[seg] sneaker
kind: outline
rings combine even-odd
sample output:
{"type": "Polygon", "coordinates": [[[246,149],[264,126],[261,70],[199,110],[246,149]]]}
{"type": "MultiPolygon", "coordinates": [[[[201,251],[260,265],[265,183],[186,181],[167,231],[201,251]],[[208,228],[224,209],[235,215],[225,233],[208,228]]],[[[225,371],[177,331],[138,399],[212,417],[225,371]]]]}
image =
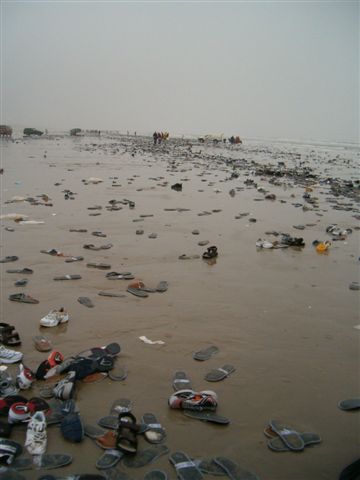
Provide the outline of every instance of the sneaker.
{"type": "Polygon", "coordinates": [[[50,353],[47,360],[49,364],[50,368],[52,368],[60,364],[64,361],[64,357],[61,353],[57,351],[54,351],[50,353]]]}
{"type": "Polygon", "coordinates": [[[58,365],[62,363],[64,359],[63,355],[59,352],[58,351],[55,351],[51,352],[47,360],[44,360],[38,367],[35,375],[37,380],[46,378],[47,373],[53,368],[58,365]]]}
{"type": "Polygon", "coordinates": [[[10,376],[5,376],[1,375],[0,380],[0,397],[6,397],[10,395],[15,395],[17,394],[19,390],[14,383],[12,377],[10,376]]]}
{"type": "Polygon", "coordinates": [[[40,455],[45,453],[47,444],[46,419],[45,415],[43,411],[37,411],[31,418],[28,424],[26,436],[25,446],[31,455],[40,455]]]}
{"type": "Polygon", "coordinates": [[[63,400],[67,400],[73,397],[75,389],[75,384],[76,376],[75,372],[71,371],[70,371],[65,378],[59,381],[55,386],[53,390],[54,396],[59,399],[63,400]]]}
{"type": "Polygon", "coordinates": [[[30,418],[31,414],[31,410],[27,404],[28,403],[22,402],[16,402],[10,406],[8,414],[8,423],[12,424],[14,423],[18,423],[27,422],[30,418]]]}
{"type": "Polygon", "coordinates": [[[2,345],[0,345],[0,362],[8,364],[10,364],[18,362],[22,359],[23,355],[21,352],[16,351],[8,349],[2,345]]]}
{"type": "Polygon", "coordinates": [[[169,407],[176,409],[183,409],[201,411],[206,410],[215,411],[217,407],[217,396],[215,392],[211,391],[206,391],[196,392],[192,390],[184,389],[186,390],[179,390],[169,398],[169,407]]]}
{"type": "Polygon", "coordinates": [[[21,390],[25,390],[30,388],[35,379],[34,373],[28,368],[26,367],[21,363],[19,366],[19,373],[17,377],[17,384],[21,390]]]}
{"type": "Polygon", "coordinates": [[[6,463],[9,465],[11,464],[16,456],[22,453],[22,449],[21,445],[14,441],[6,439],[1,438],[0,441],[0,463],[2,464],[6,463]]]}
{"type": "Polygon", "coordinates": [[[59,325],[60,323],[64,323],[68,322],[69,318],[69,316],[67,312],[64,308],[60,308],[59,310],[52,310],[44,317],[40,320],[40,325],[46,327],[53,327],[59,325]]]}

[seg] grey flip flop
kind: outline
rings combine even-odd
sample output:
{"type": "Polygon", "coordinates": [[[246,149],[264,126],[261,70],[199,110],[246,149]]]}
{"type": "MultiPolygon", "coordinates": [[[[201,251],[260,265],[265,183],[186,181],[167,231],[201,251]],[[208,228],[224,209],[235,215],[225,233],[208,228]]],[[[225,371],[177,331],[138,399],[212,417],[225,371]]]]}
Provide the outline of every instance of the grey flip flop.
{"type": "Polygon", "coordinates": [[[102,436],[107,432],[104,430],[96,426],[90,425],[85,425],[84,428],[84,435],[92,439],[96,439],[98,437],[102,436]]]}
{"type": "Polygon", "coordinates": [[[210,346],[206,348],[196,352],[192,355],[195,360],[202,361],[208,360],[210,358],[215,354],[219,352],[218,347],[214,346],[210,346]]]}
{"type": "Polygon", "coordinates": [[[69,465],[73,461],[73,457],[71,455],[63,454],[45,454],[41,455],[35,456],[33,458],[34,465],[38,468],[45,469],[53,469],[69,465]]]}
{"type": "Polygon", "coordinates": [[[13,460],[11,464],[11,468],[13,468],[18,471],[20,471],[32,469],[33,465],[33,461],[32,457],[18,457],[13,460]]]}
{"type": "Polygon", "coordinates": [[[360,398],[353,398],[349,399],[343,400],[338,403],[338,407],[342,410],[346,410],[346,411],[359,409],[360,407],[360,398]]]}
{"type": "Polygon", "coordinates": [[[114,401],[111,407],[110,412],[111,415],[117,415],[120,413],[126,413],[131,412],[133,406],[132,402],[129,399],[123,398],[114,401]]]}
{"type": "Polygon", "coordinates": [[[202,473],[217,476],[224,476],[228,475],[226,473],[220,466],[215,463],[213,459],[194,459],[194,461],[202,473]]]}
{"type": "Polygon", "coordinates": [[[108,375],[111,380],[116,381],[122,381],[126,379],[127,377],[127,373],[125,369],[119,366],[116,366],[116,367],[108,372],[108,375]]]}
{"type": "Polygon", "coordinates": [[[169,460],[173,465],[177,473],[177,477],[181,480],[202,480],[203,476],[199,468],[194,461],[189,458],[188,455],[182,452],[174,452],[169,456],[169,460]]]}
{"type": "Polygon", "coordinates": [[[185,416],[195,419],[208,422],[216,423],[222,425],[226,425],[230,423],[229,419],[223,416],[218,415],[213,412],[204,411],[200,411],[184,410],[183,412],[185,416]]]}
{"type": "Polygon", "coordinates": [[[148,293],[141,289],[137,288],[128,287],[126,291],[136,296],[143,298],[145,298],[149,296],[148,293]]]}
{"type": "Polygon", "coordinates": [[[111,269],[111,265],[110,264],[102,263],[96,263],[90,262],[92,263],[87,263],[86,266],[90,268],[95,268],[103,270],[106,270],[111,269]]]}
{"type": "Polygon", "coordinates": [[[165,472],[161,470],[153,470],[151,471],[146,473],[143,480],[167,480],[168,477],[167,476],[166,472],[165,472]]]}
{"type": "Polygon", "coordinates": [[[176,371],[174,376],[173,383],[173,387],[175,391],[186,389],[192,389],[191,381],[188,378],[185,372],[183,371],[176,371]]]}
{"type": "MultiPolygon", "coordinates": [[[[268,446],[271,450],[279,452],[289,452],[291,451],[284,443],[280,437],[276,437],[272,439],[268,442],[268,446]]],[[[305,446],[321,443],[321,438],[318,434],[307,432],[303,432],[305,433],[300,433],[300,437],[301,437],[303,441],[305,446]]]]}
{"type": "Polygon", "coordinates": [[[81,275],[76,275],[78,274],[68,275],[70,274],[66,275],[53,277],[55,281],[66,280],[77,280],[82,278],[81,275]]]}
{"type": "Polygon", "coordinates": [[[166,436],[166,432],[162,426],[158,421],[155,415],[151,413],[145,413],[140,421],[144,424],[147,425],[147,429],[144,434],[147,441],[154,444],[160,443],[164,440],[166,436]]]}
{"type": "Polygon", "coordinates": [[[222,367],[215,369],[212,370],[205,375],[205,380],[211,382],[215,382],[220,381],[224,379],[230,375],[231,373],[235,371],[235,368],[231,365],[226,364],[222,367]]]}
{"type": "Polygon", "coordinates": [[[170,450],[164,445],[155,445],[151,447],[144,450],[138,451],[135,455],[131,455],[125,456],[123,460],[123,464],[127,467],[132,468],[139,468],[145,466],[154,461],[163,455],[167,454],[170,450]]]}
{"type": "Polygon", "coordinates": [[[244,469],[229,459],[224,457],[216,457],[214,459],[215,463],[221,467],[226,473],[228,477],[232,480],[259,480],[257,476],[251,472],[244,469]]]}
{"type": "Polygon", "coordinates": [[[101,469],[99,470],[105,469],[109,469],[115,467],[116,465],[121,459],[124,455],[124,453],[116,449],[107,449],[103,454],[97,461],[96,464],[96,468],[101,469]]]}
{"type": "Polygon", "coordinates": [[[168,282],[166,281],[160,281],[157,286],[156,289],[156,291],[162,293],[167,291],[168,289],[168,282]]]}
{"type": "Polygon", "coordinates": [[[111,297],[126,298],[126,295],[118,293],[105,291],[101,291],[97,293],[99,294],[97,295],[111,297]]]}
{"type": "Polygon", "coordinates": [[[119,421],[117,416],[112,415],[108,415],[99,419],[97,423],[98,423],[98,425],[104,428],[110,429],[117,430],[119,426],[119,421]]]}
{"type": "Polygon", "coordinates": [[[305,445],[303,440],[298,432],[290,428],[283,426],[279,421],[272,420],[268,423],[271,427],[278,435],[282,440],[285,445],[291,450],[296,451],[302,451],[305,445]]]}
{"type": "Polygon", "coordinates": [[[79,297],[78,300],[79,303],[89,308],[93,308],[94,306],[94,305],[90,298],[86,297],[79,297]]]}

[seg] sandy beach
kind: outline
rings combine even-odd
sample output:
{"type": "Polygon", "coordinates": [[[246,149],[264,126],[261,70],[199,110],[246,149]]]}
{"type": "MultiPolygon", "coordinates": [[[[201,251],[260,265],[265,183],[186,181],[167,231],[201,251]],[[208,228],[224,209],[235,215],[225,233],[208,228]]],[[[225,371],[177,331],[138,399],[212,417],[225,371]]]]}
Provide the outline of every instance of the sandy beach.
{"type": "MultiPolygon", "coordinates": [[[[95,346],[118,342],[122,349],[115,363],[127,369],[127,378],[119,383],[108,378],[92,385],[77,381],[75,399],[84,424],[96,425],[99,418],[108,414],[114,399],[130,398],[137,420],[146,412],[153,412],[166,430],[169,452],[184,451],[193,459],[226,456],[264,480],[336,480],[343,468],[359,456],[359,411],[348,412],[338,409],[338,401],[360,396],[359,365],[359,292],[348,287],[359,280],[359,218],[358,151],[344,146],[246,141],[239,146],[205,144],[175,138],[155,147],[152,138],[104,134],[100,137],[80,137],[58,136],[1,142],[1,215],[18,213],[43,224],[20,224],[4,218],[1,224],[1,258],[16,254],[18,261],[1,264],[1,321],[15,326],[20,335],[24,364],[34,370],[49,355],[35,350],[32,337],[42,333],[50,338],[55,349],[68,357],[95,346]],[[186,371],[195,391],[214,390],[218,396],[217,414],[230,418],[230,425],[222,426],[187,418],[182,411],[168,408],[168,397],[173,393],[172,382],[176,370],[186,371]],[[270,451],[263,430],[272,418],[298,431],[319,433],[322,443],[304,448],[302,453],[270,451]],[[126,292],[130,280],[109,281],[105,271],[87,267],[88,262],[107,262],[115,272],[128,271],[152,288],[165,279],[169,290],[140,299],[126,292]],[[273,232],[304,238],[304,248],[265,249],[255,247],[257,239],[280,240],[273,232]],[[70,322],[53,328],[41,328],[39,322],[50,310],[64,307],[70,312],[70,322]],[[236,370],[224,380],[213,384],[203,380],[207,371],[231,363],[236,370]],[[193,353],[210,345],[218,346],[218,353],[205,362],[193,360],[193,353]],[[27,287],[13,286],[23,275],[6,273],[7,268],[32,268],[27,287]],[[10,301],[8,296],[23,291],[40,301],[34,306],[10,301]],[[41,250],[56,249],[70,256],[84,256],[84,261],[66,263],[64,257],[42,254],[41,250]],[[331,223],[350,231],[343,239],[334,239],[325,230],[331,223]],[[211,262],[200,258],[210,244],[218,247],[218,256],[211,262]],[[327,254],[318,254],[312,241],[332,241],[327,254]],[[331,189],[334,178],[353,182],[353,188],[331,189]],[[112,243],[111,249],[96,251],[84,249],[83,244],[102,245],[112,243]],[[81,280],[53,281],[55,276],[80,274],[81,280]],[[40,205],[11,200],[18,196],[38,198],[40,205]],[[87,308],[78,302],[80,296],[90,297],[95,308],[87,308]],[[125,294],[123,298],[99,296],[100,290],[125,294]],[[166,343],[150,345],[139,340],[140,335],[166,343]],[[123,201],[119,210],[108,210],[112,200],[123,201]],[[93,176],[103,181],[96,184],[85,181],[93,176]],[[95,230],[107,234],[103,239],[92,235],[95,230]],[[182,184],[181,192],[170,188],[176,183],[182,184]],[[51,206],[41,205],[45,193],[51,206]],[[182,254],[199,258],[178,259],[182,254]],[[66,200],[64,190],[74,193],[66,200]],[[284,174],[269,174],[271,169],[284,174]],[[87,232],[69,232],[80,228],[87,232]],[[129,209],[128,200],[136,203],[129,209]]],[[[57,476],[85,473],[99,473],[94,464],[103,452],[89,437],[77,445],[64,440],[57,425],[48,427],[48,453],[69,453],[74,457],[71,466],[49,472],[57,476]]],[[[146,472],[156,468],[166,471],[170,480],[177,476],[166,454],[152,464],[141,468],[128,468],[119,463],[116,467],[131,479],[141,480],[146,472]]],[[[10,438],[24,445],[26,427],[16,425],[10,438]]],[[[19,392],[30,398],[38,395],[43,382],[37,381],[29,391],[19,392]]],[[[38,479],[45,470],[30,470],[21,472],[26,479],[38,479]]],[[[139,450],[150,446],[143,437],[139,437],[139,450]]],[[[18,364],[7,369],[16,377],[18,364]]]]}

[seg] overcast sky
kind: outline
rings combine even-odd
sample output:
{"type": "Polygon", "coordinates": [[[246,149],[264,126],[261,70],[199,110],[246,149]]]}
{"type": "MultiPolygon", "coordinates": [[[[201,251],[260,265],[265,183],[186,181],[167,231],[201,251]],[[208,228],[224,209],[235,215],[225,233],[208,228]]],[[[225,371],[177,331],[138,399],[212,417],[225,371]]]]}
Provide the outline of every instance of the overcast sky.
{"type": "Polygon", "coordinates": [[[150,133],[157,129],[178,134],[224,133],[229,136],[325,140],[359,142],[359,2],[253,2],[106,2],[61,1],[57,2],[1,1],[1,123],[52,129],[91,128],[150,133]]]}

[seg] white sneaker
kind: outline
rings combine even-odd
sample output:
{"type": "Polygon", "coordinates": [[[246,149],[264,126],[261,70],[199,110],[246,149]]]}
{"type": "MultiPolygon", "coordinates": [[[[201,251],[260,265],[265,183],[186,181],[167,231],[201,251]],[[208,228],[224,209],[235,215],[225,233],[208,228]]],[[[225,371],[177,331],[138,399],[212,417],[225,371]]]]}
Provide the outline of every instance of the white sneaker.
{"type": "Polygon", "coordinates": [[[59,310],[55,310],[55,309],[51,311],[44,317],[40,320],[40,322],[41,326],[48,327],[53,327],[59,325],[60,323],[64,323],[68,322],[69,318],[69,316],[67,312],[64,308],[60,308],[59,310]]]}
{"type": "Polygon", "coordinates": [[[0,345],[0,362],[9,364],[18,362],[22,359],[23,355],[21,352],[16,351],[5,348],[3,345],[0,345]]]}
{"type": "Polygon", "coordinates": [[[37,411],[31,418],[28,424],[26,436],[25,446],[30,454],[34,455],[43,454],[45,453],[47,444],[46,418],[43,411],[37,411]]]}

